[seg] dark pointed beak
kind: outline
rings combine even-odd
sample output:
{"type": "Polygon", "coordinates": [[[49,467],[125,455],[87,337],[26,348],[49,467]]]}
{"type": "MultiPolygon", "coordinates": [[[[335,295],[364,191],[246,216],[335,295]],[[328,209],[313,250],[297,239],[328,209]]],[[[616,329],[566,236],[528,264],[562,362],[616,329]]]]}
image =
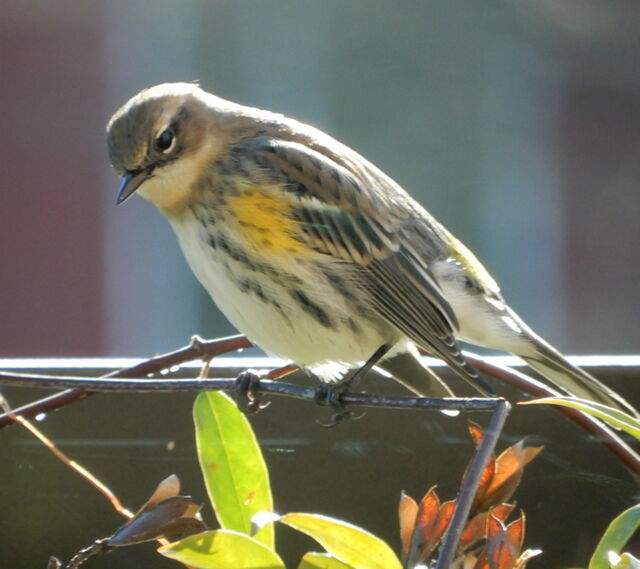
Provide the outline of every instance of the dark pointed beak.
{"type": "Polygon", "coordinates": [[[150,170],[142,170],[135,172],[127,172],[122,178],[120,187],[118,191],[117,204],[121,204],[125,201],[142,185],[145,180],[149,178],[151,174],[150,170]]]}

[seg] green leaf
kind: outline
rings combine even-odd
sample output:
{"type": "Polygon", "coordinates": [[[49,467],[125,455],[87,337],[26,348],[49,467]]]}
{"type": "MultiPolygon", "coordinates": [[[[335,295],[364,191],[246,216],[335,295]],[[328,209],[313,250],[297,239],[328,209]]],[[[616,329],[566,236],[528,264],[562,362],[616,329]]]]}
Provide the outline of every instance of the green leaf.
{"type": "Polygon", "coordinates": [[[622,549],[637,529],[640,524],[640,504],[639,504],[623,512],[612,521],[605,532],[591,558],[589,565],[589,569],[609,569],[610,565],[609,560],[609,552],[614,552],[620,554],[622,549]]]}
{"type": "MultiPolygon", "coordinates": [[[[251,519],[256,513],[273,510],[273,503],[269,481],[268,471],[254,433],[245,415],[238,410],[234,402],[225,394],[218,392],[203,392],[197,396],[194,406],[194,416],[197,449],[199,460],[210,501],[222,528],[237,531],[250,535],[252,531],[251,519]]],[[[258,531],[254,537],[269,547],[274,549],[274,528],[271,522],[258,531]]]]}
{"type": "Polygon", "coordinates": [[[524,405],[535,404],[552,404],[564,406],[576,409],[582,411],[598,418],[615,428],[623,430],[640,440],[640,420],[626,413],[603,404],[572,397],[551,397],[520,403],[524,405]]]}
{"type": "Polygon", "coordinates": [[[318,515],[301,513],[290,513],[279,518],[281,522],[308,535],[317,541],[331,554],[339,560],[358,569],[401,569],[401,563],[388,545],[383,541],[366,531],[342,521],[318,515]]]}
{"type": "Polygon", "coordinates": [[[158,552],[164,556],[199,569],[285,569],[285,565],[276,552],[255,539],[244,534],[227,530],[215,530],[200,533],[159,548],[158,552]]]}
{"type": "Polygon", "coordinates": [[[346,564],[334,557],[328,554],[310,552],[305,554],[300,563],[297,569],[354,569],[353,566],[346,564]]]}

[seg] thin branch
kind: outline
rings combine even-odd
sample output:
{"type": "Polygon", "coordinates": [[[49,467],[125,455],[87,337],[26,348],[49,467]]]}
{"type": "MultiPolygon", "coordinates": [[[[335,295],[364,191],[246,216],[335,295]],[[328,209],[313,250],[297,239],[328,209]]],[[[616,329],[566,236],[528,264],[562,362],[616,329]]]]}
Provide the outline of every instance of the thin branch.
{"type": "Polygon", "coordinates": [[[9,417],[24,428],[37,439],[57,458],[68,467],[77,473],[104,495],[118,513],[127,518],[133,517],[133,513],[122,505],[122,504],[114,493],[94,475],[75,460],[71,459],[64,453],[41,431],[27,419],[14,413],[5,397],[0,394],[0,405],[9,417]]]}
{"type": "MultiPolygon", "coordinates": [[[[28,386],[41,388],[58,389],[62,387],[69,387],[96,392],[134,392],[139,393],[156,392],[195,392],[217,390],[234,391],[237,385],[236,379],[219,378],[195,379],[148,379],[126,378],[96,378],[24,374],[0,372],[0,384],[23,387],[28,386]]],[[[484,398],[426,398],[415,396],[386,396],[358,393],[346,393],[341,396],[341,401],[346,405],[369,407],[404,408],[470,411],[493,411],[496,399],[484,398]]],[[[317,403],[318,392],[324,387],[306,387],[273,380],[261,379],[255,386],[255,393],[284,396],[317,403]]],[[[275,369],[277,376],[284,371],[292,372],[291,367],[275,369]]]]}
{"type": "MultiPolygon", "coordinates": [[[[121,369],[106,375],[105,378],[131,377],[144,377],[195,359],[210,359],[219,355],[244,348],[252,347],[252,343],[242,335],[238,335],[209,341],[205,341],[196,336],[193,337],[189,345],[168,353],[149,358],[132,367],[121,369]]],[[[50,412],[94,394],[94,392],[84,390],[70,389],[54,395],[44,398],[14,409],[13,413],[26,417],[33,417],[39,414],[50,412]]],[[[13,424],[13,420],[4,413],[0,418],[0,428],[13,424]]]]}
{"type": "Polygon", "coordinates": [[[495,409],[482,441],[464,477],[453,515],[448,530],[444,536],[435,569],[448,569],[451,565],[457,550],[461,534],[467,521],[472,504],[480,483],[482,475],[489,459],[495,448],[511,406],[505,399],[497,399],[495,403],[495,409]]]}
{"type": "MultiPolygon", "coordinates": [[[[129,520],[135,515],[122,504],[113,491],[88,470],[76,461],[70,458],[64,453],[41,431],[27,419],[13,412],[6,398],[0,393],[0,406],[10,418],[23,427],[38,440],[57,458],[64,464],[77,473],[101,493],[109,501],[116,512],[129,520]]],[[[91,556],[100,553],[108,553],[113,549],[105,546],[107,538],[96,541],[90,546],[80,551],[65,565],[65,569],[72,569],[81,565],[91,556]]],[[[60,561],[51,557],[49,567],[61,567],[60,561]]],[[[157,540],[162,546],[170,543],[167,539],[161,538],[157,540]]],[[[187,569],[195,569],[185,563],[181,563],[187,569]]]]}
{"type": "MultiPolygon", "coordinates": [[[[209,341],[203,341],[197,337],[193,338],[191,344],[178,350],[151,358],[129,368],[122,369],[104,376],[103,380],[111,378],[140,378],[198,358],[206,361],[216,356],[253,345],[243,336],[235,336],[209,341]]],[[[596,437],[608,448],[635,474],[640,475],[640,457],[613,431],[594,418],[573,409],[557,406],[556,410],[596,437]]],[[[554,396],[560,393],[518,371],[490,363],[472,354],[464,354],[479,371],[514,386],[523,392],[536,398],[554,396]]],[[[81,385],[83,378],[58,378],[71,382],[65,386],[76,387],[15,409],[13,413],[28,417],[54,410],[95,393],[90,390],[115,389],[95,383],[81,385]]],[[[231,389],[235,386],[234,380],[214,380],[230,382],[224,385],[202,383],[210,380],[144,380],[145,387],[152,391],[165,390],[231,389]],[[192,383],[198,381],[197,386],[192,383]]],[[[365,395],[366,401],[358,399],[358,394],[344,394],[343,403],[367,406],[395,406],[421,408],[437,408],[431,403],[414,403],[421,398],[412,397],[404,398],[405,402],[399,405],[386,405],[387,398],[379,398],[365,395]]],[[[280,393],[276,385],[268,388],[268,392],[306,399],[316,391],[300,388],[298,395],[294,392],[280,393]]],[[[25,377],[18,374],[0,373],[0,383],[24,385],[25,377]]],[[[272,370],[268,376],[276,378],[296,370],[295,366],[287,366],[278,370],[272,370]]],[[[0,415],[0,428],[15,422],[7,415],[0,415]]],[[[122,384],[121,388],[131,391],[143,390],[141,385],[122,384]]],[[[65,387],[61,382],[48,387],[59,389],[65,387]]],[[[40,376],[43,381],[54,381],[54,377],[40,376]]],[[[101,380],[87,377],[87,381],[96,382],[101,380]]],[[[29,382],[28,386],[35,387],[34,382],[29,382]]],[[[28,376],[35,380],[37,376],[28,376]]]]}
{"type": "Polygon", "coordinates": [[[18,422],[34,436],[65,465],[76,472],[104,495],[118,513],[127,518],[133,517],[133,513],[124,506],[110,488],[102,482],[89,471],[75,460],[71,459],[65,454],[47,437],[28,420],[20,416],[12,415],[17,423],[18,422]]]}

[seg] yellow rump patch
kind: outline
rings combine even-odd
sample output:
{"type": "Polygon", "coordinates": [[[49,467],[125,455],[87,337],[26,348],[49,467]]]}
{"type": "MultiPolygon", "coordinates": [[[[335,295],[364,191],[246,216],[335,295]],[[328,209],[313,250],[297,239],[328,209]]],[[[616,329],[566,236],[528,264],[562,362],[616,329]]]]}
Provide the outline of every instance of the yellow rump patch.
{"type": "Polygon", "coordinates": [[[229,197],[227,201],[229,211],[239,226],[238,233],[246,239],[248,245],[265,254],[305,253],[306,249],[304,243],[295,238],[300,232],[299,222],[292,217],[293,206],[290,200],[280,195],[281,190],[276,186],[241,186],[239,194],[229,197]]]}

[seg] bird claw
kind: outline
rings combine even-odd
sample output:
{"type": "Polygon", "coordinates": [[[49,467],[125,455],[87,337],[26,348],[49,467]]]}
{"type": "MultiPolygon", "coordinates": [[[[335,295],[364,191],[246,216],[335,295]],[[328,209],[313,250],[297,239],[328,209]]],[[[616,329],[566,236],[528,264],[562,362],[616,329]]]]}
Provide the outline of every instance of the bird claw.
{"type": "Polygon", "coordinates": [[[357,415],[356,413],[347,409],[341,399],[343,395],[347,392],[351,384],[351,380],[346,380],[334,385],[323,385],[316,390],[315,399],[318,405],[331,407],[335,412],[327,423],[317,420],[315,421],[321,426],[327,428],[332,428],[344,422],[351,420],[358,420],[364,417],[365,413],[357,415]]]}
{"type": "Polygon", "coordinates": [[[246,370],[237,375],[235,388],[238,395],[238,408],[246,414],[254,414],[259,412],[269,406],[270,402],[261,402],[257,391],[259,387],[260,379],[258,374],[251,370],[246,370]]]}

